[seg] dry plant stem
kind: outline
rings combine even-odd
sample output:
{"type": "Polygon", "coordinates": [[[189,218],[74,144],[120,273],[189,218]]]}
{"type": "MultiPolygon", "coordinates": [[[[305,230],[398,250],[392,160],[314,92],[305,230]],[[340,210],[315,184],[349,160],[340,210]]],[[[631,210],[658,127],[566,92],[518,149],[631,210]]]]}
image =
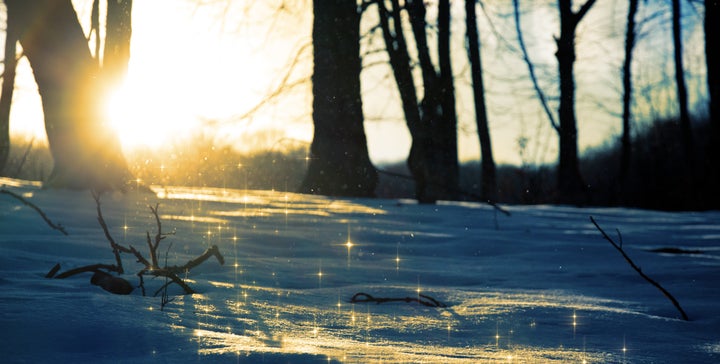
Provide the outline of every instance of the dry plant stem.
{"type": "Polygon", "coordinates": [[[606,240],[612,244],[615,249],[619,251],[632,268],[643,278],[662,292],[672,303],[680,313],[684,320],[689,321],[689,318],[673,295],[668,292],[665,288],[642,272],[641,268],[637,266],[625,252],[622,247],[622,241],[620,237],[621,244],[617,244],[599,225],[591,215],[590,220],[606,240]]]}
{"type": "Polygon", "coordinates": [[[47,216],[40,208],[24,198],[23,197],[12,192],[4,189],[0,189],[0,194],[6,194],[18,200],[27,206],[35,210],[51,228],[59,231],[63,234],[67,236],[68,234],[62,225],[53,223],[47,216]]]}
{"type": "Polygon", "coordinates": [[[159,248],[160,242],[166,237],[162,233],[162,225],[158,214],[158,210],[159,204],[156,204],[155,207],[149,207],[156,220],[157,232],[155,236],[155,244],[152,243],[150,238],[149,231],[147,234],[147,240],[149,247],[152,261],[154,266],[159,266],[157,255],[157,249],[159,248]]]}

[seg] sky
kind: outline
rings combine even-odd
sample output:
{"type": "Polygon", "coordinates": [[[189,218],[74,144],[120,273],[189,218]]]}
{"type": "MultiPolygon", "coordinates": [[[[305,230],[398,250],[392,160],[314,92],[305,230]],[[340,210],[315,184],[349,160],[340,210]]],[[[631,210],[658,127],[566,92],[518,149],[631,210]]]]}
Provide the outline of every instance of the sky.
{"type": "MultiPolygon", "coordinates": [[[[312,59],[311,38],[312,18],[308,1],[236,1],[156,0],[134,2],[132,49],[128,75],[124,85],[107,102],[107,114],[126,151],[138,146],[157,146],[202,133],[242,151],[271,148],[287,141],[309,145],[312,139],[310,79],[312,59]],[[276,93],[283,83],[292,85],[276,93]]],[[[515,30],[509,1],[485,1],[479,13],[488,108],[494,155],[498,163],[522,163],[553,162],[557,156],[556,136],[538,103],[516,45],[515,30]],[[529,141],[525,150],[518,147],[520,137],[529,141]]],[[[581,149],[612,141],[620,135],[620,80],[625,12],[624,1],[598,2],[578,28],[576,69],[579,142],[581,149]]],[[[376,163],[405,160],[410,143],[391,72],[376,51],[383,44],[378,34],[363,43],[365,69],[362,78],[365,125],[371,158],[376,163]]],[[[672,114],[675,109],[671,102],[674,94],[668,76],[672,73],[670,33],[668,23],[669,9],[661,4],[642,7],[639,16],[643,21],[635,64],[637,95],[634,107],[636,123],[672,114]]],[[[528,49],[553,110],[557,109],[556,72],[553,37],[557,32],[557,13],[552,1],[533,2],[534,9],[522,13],[523,30],[528,49]]],[[[454,2],[453,51],[459,121],[459,154],[462,161],[480,158],[463,36],[464,28],[461,2],[454,2]]],[[[26,62],[21,62],[11,121],[12,133],[44,139],[42,115],[36,89],[26,62]]],[[[702,100],[704,66],[700,43],[702,36],[698,22],[703,11],[687,6],[683,22],[687,53],[688,85],[693,106],[702,100]]],[[[88,27],[91,1],[74,0],[82,25],[88,27]]],[[[364,31],[371,27],[375,16],[372,7],[363,22],[364,31]]]]}

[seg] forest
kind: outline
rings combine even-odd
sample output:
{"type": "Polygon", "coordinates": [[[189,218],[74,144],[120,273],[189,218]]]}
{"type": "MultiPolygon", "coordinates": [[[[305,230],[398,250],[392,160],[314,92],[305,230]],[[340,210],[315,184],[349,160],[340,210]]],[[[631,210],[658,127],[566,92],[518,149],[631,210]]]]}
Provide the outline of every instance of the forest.
{"type": "Polygon", "coordinates": [[[1,0],[0,23],[4,51],[0,106],[0,352],[7,363],[501,363],[720,363],[720,285],[720,132],[718,48],[720,4],[718,0],[261,0],[1,0]]]}
{"type": "MultiPolygon", "coordinates": [[[[127,73],[133,40],[133,1],[93,1],[88,20],[79,15],[77,2],[47,0],[31,2],[6,0],[5,56],[0,105],[0,170],[4,176],[43,181],[47,187],[125,191],[145,184],[268,189],[334,196],[413,198],[423,204],[445,200],[465,200],[515,204],[557,203],[584,206],[628,206],[668,210],[706,210],[720,207],[719,179],[718,61],[713,59],[720,32],[717,1],[633,1],[608,3],[603,1],[455,1],[313,1],[310,76],[299,81],[290,77],[292,62],[283,81],[267,98],[278,97],[301,81],[307,85],[313,133],[311,143],[277,138],[272,147],[249,152],[218,144],[212,136],[200,133],[153,148],[124,149],[98,106],[127,73]],[[379,68],[385,70],[382,96],[387,94],[412,140],[404,161],[376,163],[370,159],[366,129],[380,91],[367,92],[368,74],[379,68]],[[11,137],[10,122],[16,65],[24,57],[29,62],[41,99],[47,143],[11,137]],[[525,131],[515,141],[520,164],[495,163],[494,122],[510,109],[535,108],[537,123],[553,130],[552,156],[539,161],[540,137],[525,131]],[[577,67],[588,59],[586,40],[622,44],[622,52],[607,55],[610,73],[602,76],[616,88],[610,97],[588,78],[588,66],[577,67]],[[609,114],[622,127],[595,147],[579,149],[579,138],[594,120],[606,119],[609,114]],[[660,81],[646,75],[648,44],[665,43],[670,51],[660,81]],[[496,102],[505,95],[497,89],[497,59],[515,69],[505,77],[513,80],[510,93],[523,95],[502,110],[496,102]],[[480,158],[460,161],[458,141],[467,128],[458,121],[463,118],[472,120],[480,158]],[[584,26],[585,19],[610,6],[618,17],[584,26]],[[541,27],[536,26],[538,13],[553,17],[541,27]],[[538,46],[555,55],[538,61],[538,46]],[[702,70],[685,64],[701,57],[702,70]],[[595,109],[577,111],[587,103],[596,103],[595,109]],[[500,27],[512,26],[513,34],[501,33],[500,27]],[[550,34],[537,34],[551,25],[550,34]],[[595,92],[597,100],[586,99],[595,92]]],[[[308,7],[305,1],[279,1],[276,9],[308,7]]],[[[225,17],[221,21],[242,23],[247,20],[225,17]]]]}

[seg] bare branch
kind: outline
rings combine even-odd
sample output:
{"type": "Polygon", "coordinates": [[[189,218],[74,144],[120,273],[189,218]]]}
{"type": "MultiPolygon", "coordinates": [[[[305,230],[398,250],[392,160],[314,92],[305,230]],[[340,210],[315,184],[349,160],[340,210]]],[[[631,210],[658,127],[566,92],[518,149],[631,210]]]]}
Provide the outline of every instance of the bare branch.
{"type": "Polygon", "coordinates": [[[597,0],[589,0],[581,6],[581,8],[575,14],[575,24],[579,23],[596,1],[597,0]]]}
{"type": "Polygon", "coordinates": [[[518,41],[524,60],[528,68],[530,78],[537,95],[544,110],[553,128],[558,132],[560,131],[559,125],[556,121],[553,113],[550,109],[545,95],[540,87],[535,73],[534,66],[529,57],[522,33],[520,22],[519,4],[519,0],[513,0],[515,23],[518,41]]]}
{"type": "Polygon", "coordinates": [[[37,206],[31,202],[27,200],[21,196],[14,193],[8,190],[0,189],[0,194],[6,194],[18,200],[27,206],[35,210],[51,228],[59,231],[65,235],[69,235],[65,229],[62,225],[53,223],[41,209],[37,206]]]}
{"type": "Polygon", "coordinates": [[[122,274],[124,272],[120,255],[121,250],[123,252],[130,253],[130,250],[121,246],[114,241],[104,220],[101,209],[100,198],[100,193],[94,190],[91,192],[94,199],[96,203],[97,217],[99,223],[103,230],[106,237],[110,244],[113,251],[118,269],[118,273],[122,274]]]}
{"type": "Polygon", "coordinates": [[[662,292],[664,296],[668,298],[680,313],[682,317],[685,321],[690,321],[687,315],[681,307],[679,303],[665,288],[642,272],[641,268],[637,266],[625,252],[622,247],[622,239],[618,230],[620,244],[616,243],[599,225],[591,215],[590,220],[606,240],[611,243],[616,250],[618,250],[631,267],[643,278],[662,292]]]}
{"type": "Polygon", "coordinates": [[[218,261],[221,265],[224,265],[224,258],[221,254],[218,247],[214,245],[209,248],[202,254],[198,257],[192,260],[188,261],[185,265],[179,266],[173,266],[165,268],[167,271],[177,273],[188,271],[202,263],[212,257],[215,256],[218,261]]]}
{"type": "MultiPolygon", "coordinates": [[[[161,268],[158,263],[157,252],[161,241],[168,235],[162,232],[162,226],[158,211],[159,204],[149,207],[155,218],[158,230],[153,243],[149,232],[146,233],[147,243],[151,259],[149,261],[136,249],[131,245],[127,247],[117,244],[112,237],[102,214],[99,193],[93,190],[92,194],[95,199],[98,217],[97,219],[113,249],[117,265],[98,264],[90,265],[69,270],[56,276],[57,271],[61,268],[58,263],[46,274],[46,278],[56,278],[60,279],[84,272],[95,272],[92,283],[100,286],[104,289],[117,294],[126,294],[133,290],[126,281],[119,277],[111,277],[106,271],[122,274],[123,270],[120,253],[132,254],[144,268],[137,273],[140,281],[139,286],[145,296],[144,275],[150,274],[156,277],[165,277],[167,282],[155,293],[165,292],[169,284],[174,283],[180,286],[186,294],[192,294],[196,292],[176,275],[181,272],[186,272],[197,266],[213,256],[217,258],[221,265],[224,264],[224,259],[217,246],[214,245],[206,250],[203,254],[181,266],[167,267],[167,251],[165,257],[165,267],[161,268]]],[[[170,301],[165,295],[162,302],[166,303],[170,301]]],[[[168,245],[168,252],[172,245],[168,245]]]]}

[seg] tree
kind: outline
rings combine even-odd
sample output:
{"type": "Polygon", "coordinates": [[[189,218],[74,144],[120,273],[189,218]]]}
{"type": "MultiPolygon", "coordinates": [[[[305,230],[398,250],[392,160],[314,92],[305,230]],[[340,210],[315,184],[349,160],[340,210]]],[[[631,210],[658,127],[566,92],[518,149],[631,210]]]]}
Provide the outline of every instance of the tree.
{"type": "Polygon", "coordinates": [[[572,0],[560,0],[558,4],[560,16],[560,36],[556,39],[557,49],[556,56],[558,63],[560,88],[559,123],[559,148],[558,181],[559,203],[579,203],[585,200],[585,186],[579,170],[576,117],[575,112],[575,100],[574,63],[576,58],[575,47],[575,35],[578,24],[594,4],[596,0],[587,0],[576,12],[572,10],[573,6],[572,0]]]}
{"type": "Polygon", "coordinates": [[[428,41],[425,2],[417,0],[408,1],[401,7],[399,0],[391,0],[389,10],[384,1],[376,1],[386,49],[400,95],[406,120],[412,139],[410,154],[408,158],[408,166],[415,182],[415,198],[421,203],[433,203],[440,199],[456,199],[459,180],[459,168],[457,154],[457,117],[455,107],[454,80],[452,70],[450,50],[450,5],[448,0],[438,1],[437,38],[437,59],[438,67],[432,62],[428,41]],[[416,48],[417,60],[422,80],[423,98],[419,101],[412,67],[414,62],[411,58],[403,28],[402,10],[407,12],[416,48]]]}
{"type": "Polygon", "coordinates": [[[6,32],[4,51],[4,66],[1,92],[0,99],[0,173],[3,173],[9,157],[10,146],[9,121],[12,100],[14,89],[17,62],[16,55],[17,31],[17,25],[15,19],[8,17],[6,23],[6,32]]]}
{"type": "MultiPolygon", "coordinates": [[[[104,50],[102,60],[102,71],[106,85],[110,88],[115,87],[120,83],[125,76],[127,72],[128,63],[130,58],[130,48],[132,32],[132,0],[107,0],[106,26],[104,50]]],[[[100,0],[95,0],[96,5],[100,0]]]]}
{"type": "MultiPolygon", "coordinates": [[[[717,50],[720,49],[720,1],[716,0],[705,0],[704,32],[705,34],[705,50],[707,73],[707,79],[709,99],[710,129],[710,145],[709,150],[710,158],[707,158],[705,168],[710,174],[708,180],[708,191],[713,191],[720,182],[720,65],[720,58],[717,54],[717,50]]],[[[711,208],[717,208],[720,206],[720,194],[716,193],[711,193],[711,208]]]]}
{"type": "Polygon", "coordinates": [[[720,49],[720,1],[716,0],[705,0],[704,32],[705,36],[705,50],[707,70],[707,79],[709,94],[709,108],[714,140],[716,144],[720,142],[720,57],[718,57],[717,50],[720,49]]]}
{"type": "Polygon", "coordinates": [[[621,142],[622,147],[621,154],[620,179],[621,183],[626,182],[629,171],[631,154],[631,112],[632,90],[632,61],[633,49],[635,45],[635,18],[639,4],[639,0],[629,0],[625,41],[625,57],[622,70],[623,84],[623,107],[622,118],[623,132],[621,142]]]}
{"type": "Polygon", "coordinates": [[[465,0],[466,20],[466,32],[468,56],[471,67],[471,74],[476,118],[476,122],[481,152],[481,169],[482,173],[481,194],[484,199],[494,201],[496,197],[496,170],[492,152],[491,140],[488,125],[488,120],[485,102],[485,95],[483,78],[479,36],[478,32],[476,10],[475,11],[476,0],[465,0]]]}
{"type": "Polygon", "coordinates": [[[101,111],[103,93],[99,79],[100,71],[90,52],[88,44],[70,0],[38,0],[30,2],[21,0],[5,0],[9,18],[17,22],[18,39],[33,71],[41,98],[50,150],[54,161],[53,171],[47,182],[48,186],[79,189],[114,190],[130,188],[131,177],[117,138],[104,124],[101,111]]]}
{"type": "Polygon", "coordinates": [[[409,167],[419,179],[420,192],[415,192],[420,203],[433,203],[440,199],[456,199],[459,188],[459,169],[457,153],[457,118],[455,106],[454,81],[451,64],[450,39],[450,7],[449,0],[438,1],[437,30],[437,48],[438,70],[433,63],[429,53],[425,3],[421,0],[413,0],[406,3],[415,40],[424,88],[424,95],[420,104],[422,130],[419,143],[413,143],[408,161],[409,167]]]}
{"type": "Polygon", "coordinates": [[[682,133],[682,138],[685,151],[685,157],[687,161],[691,161],[693,157],[692,154],[692,136],[688,106],[688,100],[687,89],[685,81],[683,62],[682,38],[681,25],[681,11],[680,0],[672,0],[672,21],[674,53],[675,74],[677,91],[678,102],[680,111],[680,125],[682,133]]]}
{"type": "Polygon", "coordinates": [[[355,196],[373,196],[377,181],[377,172],[369,158],[366,137],[364,132],[360,82],[361,62],[359,54],[360,16],[355,0],[334,0],[324,1],[314,0],[313,5],[314,17],[313,26],[314,66],[312,79],[314,136],[311,148],[311,158],[306,176],[299,191],[305,193],[314,193],[328,195],[355,196]]]}

